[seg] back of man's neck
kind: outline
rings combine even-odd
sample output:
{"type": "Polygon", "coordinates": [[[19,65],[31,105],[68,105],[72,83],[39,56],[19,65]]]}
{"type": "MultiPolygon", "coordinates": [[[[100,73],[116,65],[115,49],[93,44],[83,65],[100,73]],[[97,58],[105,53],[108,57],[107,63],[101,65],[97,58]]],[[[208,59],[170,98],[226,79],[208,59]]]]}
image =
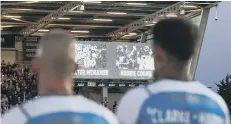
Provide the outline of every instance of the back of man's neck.
{"type": "Polygon", "coordinates": [[[170,76],[164,75],[166,76],[162,76],[158,78],[161,79],[170,79],[184,81],[189,81],[189,80],[188,76],[172,76],[168,75],[170,76]]]}
{"type": "Polygon", "coordinates": [[[63,82],[60,82],[49,80],[51,81],[40,82],[39,91],[39,95],[73,95],[73,93],[72,88],[65,84],[67,83],[63,82]]]}
{"type": "Polygon", "coordinates": [[[177,64],[173,63],[168,63],[164,66],[162,68],[159,76],[160,76],[159,78],[165,79],[163,78],[172,79],[185,81],[189,81],[190,79],[188,75],[188,71],[187,64],[183,63],[177,62],[177,64]]]}
{"type": "Polygon", "coordinates": [[[176,72],[169,70],[167,71],[163,71],[159,74],[157,78],[160,79],[171,79],[185,81],[189,81],[190,79],[188,75],[185,71],[181,70],[183,71],[179,71],[177,72],[176,70],[176,72]]]}
{"type": "Polygon", "coordinates": [[[74,93],[67,90],[62,90],[64,91],[57,90],[59,91],[50,89],[42,92],[39,92],[39,95],[42,96],[63,96],[74,95],[72,94],[74,93]]]}

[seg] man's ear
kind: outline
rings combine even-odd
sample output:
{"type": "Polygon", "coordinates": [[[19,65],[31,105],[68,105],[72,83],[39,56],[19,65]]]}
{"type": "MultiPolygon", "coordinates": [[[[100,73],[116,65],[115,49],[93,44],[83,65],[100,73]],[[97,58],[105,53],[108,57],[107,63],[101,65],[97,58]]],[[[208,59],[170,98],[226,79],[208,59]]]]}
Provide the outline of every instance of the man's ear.
{"type": "Polygon", "coordinates": [[[33,59],[32,62],[32,71],[38,73],[39,73],[40,65],[38,59],[36,58],[37,59],[33,59]]]}
{"type": "Polygon", "coordinates": [[[78,64],[74,63],[73,73],[75,73],[76,72],[78,68],[78,64]]]}
{"type": "Polygon", "coordinates": [[[154,59],[158,59],[156,60],[160,59],[163,54],[163,51],[159,45],[154,45],[153,49],[154,59]]]}
{"type": "Polygon", "coordinates": [[[154,45],[154,49],[153,47],[154,51],[153,49],[154,53],[154,61],[156,59],[158,61],[163,61],[161,62],[167,61],[168,58],[166,53],[162,48],[160,45],[154,45]]]}

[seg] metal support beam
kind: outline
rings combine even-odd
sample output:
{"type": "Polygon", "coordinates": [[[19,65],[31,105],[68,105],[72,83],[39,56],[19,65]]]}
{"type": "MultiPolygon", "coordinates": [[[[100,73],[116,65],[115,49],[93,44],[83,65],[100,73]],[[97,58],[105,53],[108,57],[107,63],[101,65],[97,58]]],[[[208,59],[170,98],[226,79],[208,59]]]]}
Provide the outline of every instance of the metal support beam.
{"type": "Polygon", "coordinates": [[[157,17],[165,16],[170,13],[180,13],[181,9],[182,10],[184,4],[183,0],[182,2],[179,2],[175,4],[165,8],[152,14],[147,16],[132,23],[109,34],[108,34],[111,38],[112,36],[112,40],[116,40],[121,37],[133,31],[143,27],[147,25],[152,24],[155,19],[159,18],[157,17]]]}
{"type": "MultiPolygon", "coordinates": [[[[186,15],[185,16],[190,19],[191,19],[200,15],[201,13],[201,11],[195,11],[186,15]]],[[[152,30],[151,28],[150,30],[148,30],[139,34],[139,35],[136,36],[138,37],[142,37],[142,35],[146,35],[147,36],[151,34],[152,30]]],[[[154,25],[153,24],[153,26],[154,26],[154,25]]]]}
{"type": "Polygon", "coordinates": [[[108,87],[102,87],[102,94],[101,92],[102,96],[102,100],[108,99],[108,87]]]}
{"type": "Polygon", "coordinates": [[[205,30],[206,30],[207,22],[210,10],[210,8],[206,8],[204,9],[203,9],[201,17],[201,23],[200,21],[199,31],[200,35],[198,39],[198,43],[197,41],[195,52],[192,58],[191,64],[190,68],[189,73],[192,77],[193,80],[195,78],[195,74],[197,67],[200,54],[202,44],[204,36],[205,30]]]}
{"type": "Polygon", "coordinates": [[[145,43],[147,39],[147,35],[146,34],[142,34],[140,40],[141,43],[145,43]]]}
{"type": "Polygon", "coordinates": [[[21,31],[20,34],[24,35],[24,37],[28,36],[35,32],[36,32],[40,29],[44,27],[53,21],[57,20],[58,18],[63,16],[67,12],[71,10],[77,8],[75,7],[80,7],[81,3],[80,1],[76,1],[74,2],[70,2],[63,6],[58,9],[57,10],[42,18],[34,24],[33,24],[26,28],[21,31]]]}
{"type": "MultiPolygon", "coordinates": [[[[202,11],[204,9],[209,9],[213,7],[218,5],[220,2],[216,2],[218,3],[208,4],[210,5],[203,7],[205,8],[200,8],[202,9],[201,11],[194,11],[186,15],[185,16],[190,19],[194,18],[195,17],[200,16],[202,13],[202,11]]],[[[152,30],[148,30],[144,32],[140,35],[144,34],[149,35],[150,34],[152,30]]]]}
{"type": "MultiPolygon", "coordinates": [[[[21,8],[1,8],[2,15],[13,14],[22,14],[30,12],[30,13],[34,12],[43,13],[49,13],[53,12],[53,10],[49,10],[37,9],[32,9],[28,11],[27,9],[21,8]]],[[[97,16],[109,16],[108,14],[103,11],[101,12],[94,11],[90,11],[86,10],[88,11],[70,11],[65,14],[68,15],[82,15],[82,14],[87,15],[91,15],[100,14],[97,16]]],[[[147,13],[141,13],[143,12],[139,13],[133,12],[132,13],[128,13],[125,15],[111,15],[112,17],[115,16],[122,16],[120,17],[126,16],[141,17],[143,17],[147,15],[147,13]]]]}

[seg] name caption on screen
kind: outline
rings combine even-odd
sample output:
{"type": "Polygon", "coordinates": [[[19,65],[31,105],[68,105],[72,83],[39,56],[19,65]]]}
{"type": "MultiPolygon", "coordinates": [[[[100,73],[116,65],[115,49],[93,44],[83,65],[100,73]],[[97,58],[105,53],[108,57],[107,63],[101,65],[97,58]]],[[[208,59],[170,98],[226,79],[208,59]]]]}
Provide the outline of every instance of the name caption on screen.
{"type": "Polygon", "coordinates": [[[108,70],[77,70],[75,73],[75,75],[80,75],[85,76],[86,75],[90,75],[103,76],[108,75],[108,70]]]}
{"type": "Polygon", "coordinates": [[[120,76],[129,76],[133,77],[135,76],[144,77],[142,76],[148,77],[152,77],[152,71],[129,71],[124,70],[120,71],[120,76]]]}

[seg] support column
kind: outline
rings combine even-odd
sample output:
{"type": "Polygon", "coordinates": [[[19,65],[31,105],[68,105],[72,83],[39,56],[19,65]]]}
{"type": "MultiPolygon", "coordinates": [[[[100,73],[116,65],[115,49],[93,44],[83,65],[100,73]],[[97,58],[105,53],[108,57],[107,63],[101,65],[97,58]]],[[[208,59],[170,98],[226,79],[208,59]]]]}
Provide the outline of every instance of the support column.
{"type": "Polygon", "coordinates": [[[204,9],[203,8],[202,17],[201,15],[201,20],[199,28],[200,37],[199,35],[198,41],[196,45],[196,48],[195,53],[192,58],[191,64],[190,71],[189,70],[191,77],[192,75],[192,79],[196,78],[195,77],[195,73],[196,71],[199,58],[202,44],[204,36],[204,35],[206,28],[208,18],[210,10],[211,9],[206,9],[208,8],[204,9]]]}
{"type": "Polygon", "coordinates": [[[106,97],[108,100],[108,87],[102,87],[102,100],[104,101],[106,97]]]}

